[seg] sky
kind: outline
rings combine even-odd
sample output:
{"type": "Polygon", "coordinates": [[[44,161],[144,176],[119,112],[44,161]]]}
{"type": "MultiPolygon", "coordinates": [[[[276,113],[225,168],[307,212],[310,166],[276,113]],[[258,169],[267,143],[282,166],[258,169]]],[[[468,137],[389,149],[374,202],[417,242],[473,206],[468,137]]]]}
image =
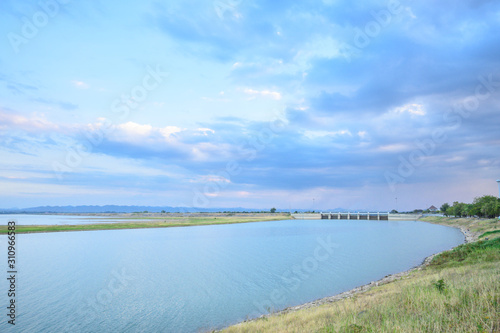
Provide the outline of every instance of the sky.
{"type": "Polygon", "coordinates": [[[410,210],[456,201],[470,202],[479,195],[499,195],[496,180],[500,178],[500,2],[487,0],[439,1],[367,1],[317,0],[308,1],[218,0],[140,1],[4,0],[0,2],[0,208],[29,207],[44,205],[128,205],[299,209],[410,210]]]}

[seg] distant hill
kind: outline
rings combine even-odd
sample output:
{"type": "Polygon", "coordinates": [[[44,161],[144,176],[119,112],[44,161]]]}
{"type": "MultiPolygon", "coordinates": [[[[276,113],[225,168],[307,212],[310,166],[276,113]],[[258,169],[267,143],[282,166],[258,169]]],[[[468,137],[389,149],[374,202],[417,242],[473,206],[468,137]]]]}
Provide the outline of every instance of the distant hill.
{"type": "MultiPolygon", "coordinates": [[[[0,213],[6,214],[9,213],[130,213],[147,211],[148,212],[161,212],[163,211],[172,213],[177,212],[185,213],[202,212],[255,212],[264,211],[268,212],[271,208],[263,209],[255,209],[238,207],[228,208],[211,208],[189,207],[154,206],[133,206],[111,205],[98,206],[96,205],[83,205],[79,206],[44,206],[25,208],[16,208],[0,209],[0,213]]],[[[343,212],[348,211],[339,207],[334,209],[322,210],[326,212],[338,211],[343,212]]],[[[291,213],[295,211],[300,212],[310,211],[308,209],[291,209],[291,213]]],[[[277,209],[277,211],[289,212],[289,209],[277,209]]]]}
{"type": "Polygon", "coordinates": [[[250,212],[261,211],[256,209],[234,208],[209,208],[187,207],[154,206],[132,206],[110,205],[98,206],[84,205],[82,206],[43,206],[18,209],[0,209],[0,213],[77,213],[122,213],[145,212],[143,211],[152,212],[205,212],[234,211],[246,211],[250,212]]]}

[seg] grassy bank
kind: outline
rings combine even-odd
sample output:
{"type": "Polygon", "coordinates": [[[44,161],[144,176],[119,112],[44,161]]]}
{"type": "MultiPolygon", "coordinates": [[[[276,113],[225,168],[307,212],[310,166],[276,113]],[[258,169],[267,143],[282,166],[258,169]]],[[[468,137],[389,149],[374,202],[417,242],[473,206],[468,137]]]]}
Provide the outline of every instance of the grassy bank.
{"type": "MultiPolygon", "coordinates": [[[[178,227],[189,226],[228,224],[264,221],[270,221],[290,219],[289,215],[268,214],[245,216],[246,215],[234,216],[231,214],[223,215],[219,214],[216,216],[198,216],[192,217],[188,216],[184,217],[136,217],[126,218],[126,222],[92,224],[78,225],[29,225],[25,226],[21,225],[16,225],[16,233],[29,233],[52,232],[77,231],[107,230],[128,229],[153,228],[178,227]]],[[[0,227],[0,234],[7,234],[7,226],[4,225],[0,227]]]]}
{"type": "MultiPolygon", "coordinates": [[[[350,298],[320,306],[263,318],[230,327],[223,332],[447,332],[500,332],[500,238],[486,240],[462,245],[454,249],[435,256],[429,265],[419,270],[414,270],[405,278],[373,288],[366,292],[357,294],[350,298]]],[[[461,221],[463,227],[479,232],[490,229],[495,229],[488,220],[474,221],[469,220],[469,224],[461,221]]]]}
{"type": "Polygon", "coordinates": [[[463,228],[468,229],[480,239],[487,237],[491,239],[493,238],[500,237],[500,223],[499,219],[490,219],[468,218],[439,217],[434,216],[430,216],[419,219],[420,220],[436,224],[459,227],[463,228]]]}

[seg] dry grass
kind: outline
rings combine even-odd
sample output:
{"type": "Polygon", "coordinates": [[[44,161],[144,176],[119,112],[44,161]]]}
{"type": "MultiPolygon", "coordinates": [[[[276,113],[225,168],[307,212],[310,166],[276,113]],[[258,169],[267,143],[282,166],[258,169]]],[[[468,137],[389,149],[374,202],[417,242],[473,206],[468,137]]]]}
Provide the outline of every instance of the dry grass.
{"type": "MultiPolygon", "coordinates": [[[[434,216],[430,216],[419,219],[420,220],[436,224],[451,226],[458,226],[463,227],[469,229],[480,236],[487,232],[500,231],[500,219],[490,219],[468,218],[439,217],[434,216]]],[[[500,237],[500,233],[492,233],[489,239],[493,238],[500,237]]]]}

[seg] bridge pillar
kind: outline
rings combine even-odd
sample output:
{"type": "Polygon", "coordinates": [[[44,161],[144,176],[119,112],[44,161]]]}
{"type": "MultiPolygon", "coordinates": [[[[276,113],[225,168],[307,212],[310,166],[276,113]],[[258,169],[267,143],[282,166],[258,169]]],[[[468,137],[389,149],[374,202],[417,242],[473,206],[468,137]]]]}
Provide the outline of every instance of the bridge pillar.
{"type": "Polygon", "coordinates": [[[377,212],[377,220],[380,220],[380,212],[377,212]]]}

